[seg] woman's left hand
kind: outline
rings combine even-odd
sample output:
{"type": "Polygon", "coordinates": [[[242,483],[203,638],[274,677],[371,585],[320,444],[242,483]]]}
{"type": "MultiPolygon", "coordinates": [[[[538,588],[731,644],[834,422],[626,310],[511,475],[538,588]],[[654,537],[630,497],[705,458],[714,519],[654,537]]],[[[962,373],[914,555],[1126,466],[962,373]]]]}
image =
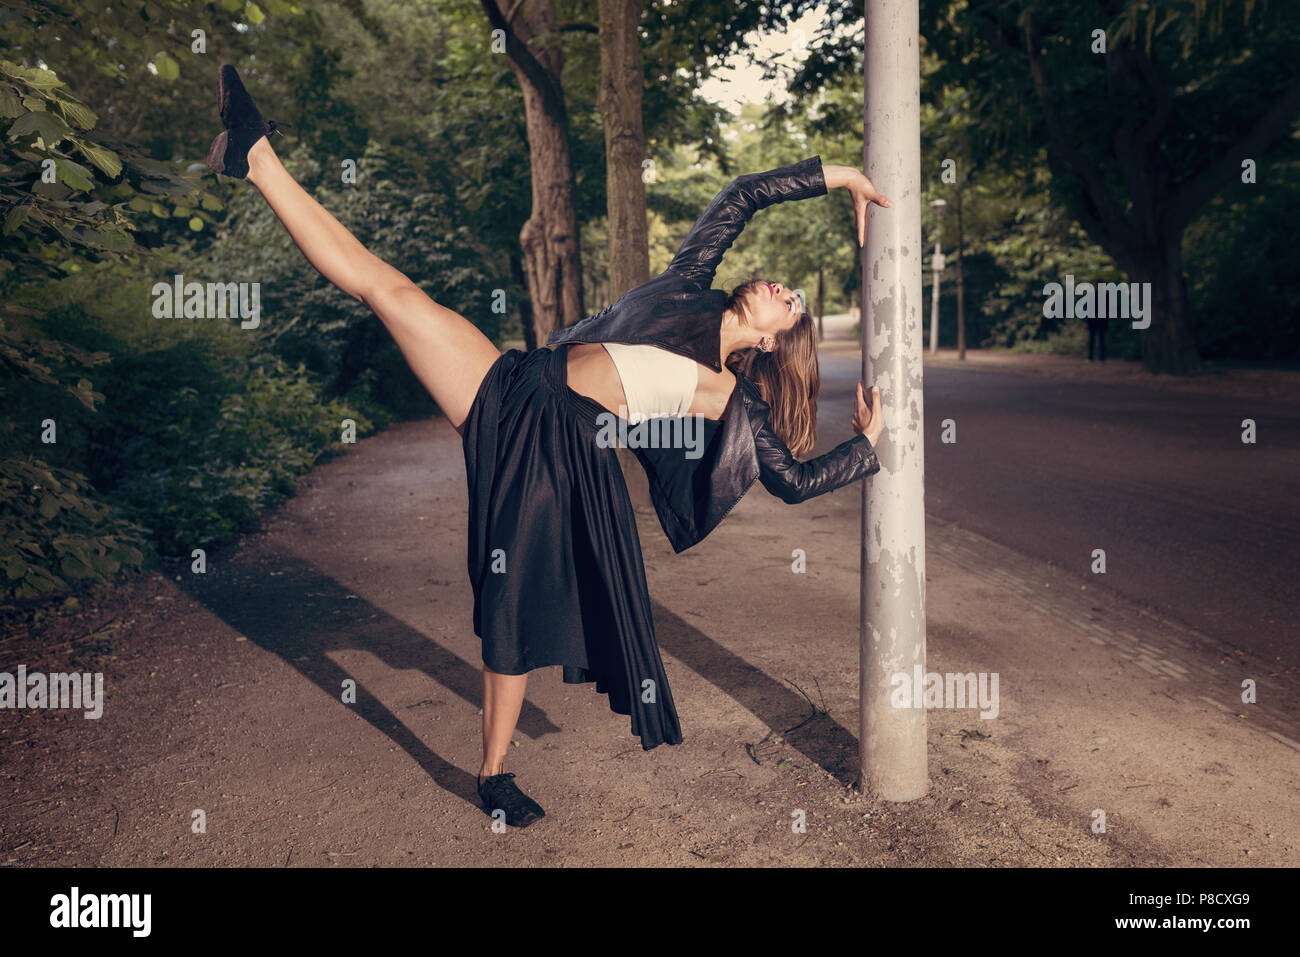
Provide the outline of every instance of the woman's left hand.
{"type": "Polygon", "coordinates": [[[866,436],[874,449],[882,434],[885,426],[879,387],[872,388],[870,405],[866,402],[863,383],[859,381],[857,385],[855,408],[852,424],[854,431],[866,436]]]}

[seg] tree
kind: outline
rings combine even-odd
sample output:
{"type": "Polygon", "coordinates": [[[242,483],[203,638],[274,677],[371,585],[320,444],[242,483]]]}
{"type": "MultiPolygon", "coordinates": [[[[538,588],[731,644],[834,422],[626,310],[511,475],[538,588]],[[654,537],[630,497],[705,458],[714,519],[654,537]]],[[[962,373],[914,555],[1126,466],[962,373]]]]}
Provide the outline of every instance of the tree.
{"type": "Polygon", "coordinates": [[[574,180],[569,141],[569,122],[561,79],[565,53],[555,40],[560,28],[553,0],[480,0],[494,32],[493,44],[501,42],[524,94],[532,190],[532,213],[519,234],[531,305],[532,328],[525,330],[525,343],[531,348],[545,342],[551,331],[574,323],[583,318],[581,267],[574,199],[574,180]]]}
{"type": "MultiPolygon", "coordinates": [[[[977,166],[1021,165],[1047,143],[1053,195],[1131,280],[1152,284],[1152,324],[1141,336],[1142,361],[1152,371],[1191,373],[1200,367],[1182,260],[1183,234],[1215,195],[1255,188],[1249,171],[1272,169],[1296,154],[1297,142],[1285,137],[1300,112],[1300,85],[1294,82],[1294,63],[1300,48],[1300,23],[1282,3],[1233,4],[1227,0],[1131,0],[1084,3],[1068,0],[1008,3],[1003,0],[922,0],[921,33],[943,62],[930,84],[965,86],[975,95],[970,110],[980,134],[973,158],[977,166]]],[[[819,45],[798,79],[812,89],[848,67],[859,39],[851,35],[819,45]]],[[[853,0],[831,0],[831,17],[853,22],[853,0]]],[[[794,0],[790,7],[796,15],[810,3],[794,0]]]]}
{"type": "MultiPolygon", "coordinates": [[[[599,0],[600,77],[599,104],[605,135],[606,185],[609,274],[608,297],[614,299],[649,279],[649,260],[643,159],[646,155],[642,110],[643,68],[640,47],[639,27],[645,0],[599,0]]],[[[647,479],[634,454],[621,447],[617,451],[633,505],[645,507],[652,505],[647,479]]]]}
{"type": "Polygon", "coordinates": [[[1168,2],[1086,5],[1051,3],[1027,5],[1019,12],[991,2],[977,2],[963,8],[937,3],[929,5],[936,14],[944,7],[957,30],[947,32],[934,23],[935,44],[955,68],[960,55],[987,60],[985,98],[975,107],[983,120],[1015,103],[1027,111],[1034,134],[1046,139],[1054,189],[1087,232],[1133,281],[1151,284],[1151,326],[1141,336],[1142,359],[1148,370],[1188,375],[1201,369],[1183,267],[1183,236],[1189,224],[1216,192],[1243,187],[1242,163],[1265,165],[1267,150],[1290,128],[1300,110],[1300,89],[1286,60],[1296,55],[1300,26],[1277,3],[1252,15],[1252,4],[1239,8],[1207,1],[1192,6],[1168,2]],[[997,79],[998,63],[1006,67],[1006,79],[997,79]]]}
{"type": "Polygon", "coordinates": [[[611,299],[650,279],[643,162],[646,158],[642,111],[643,66],[640,51],[639,24],[645,0],[599,0],[601,68],[599,105],[605,132],[606,181],[611,299]]]}

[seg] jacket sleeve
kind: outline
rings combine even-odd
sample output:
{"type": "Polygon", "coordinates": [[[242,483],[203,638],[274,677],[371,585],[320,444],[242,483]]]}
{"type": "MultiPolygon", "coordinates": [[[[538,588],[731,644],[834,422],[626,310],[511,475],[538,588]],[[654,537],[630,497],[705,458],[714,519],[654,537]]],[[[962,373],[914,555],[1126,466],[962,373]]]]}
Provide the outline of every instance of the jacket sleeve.
{"type": "Polygon", "coordinates": [[[869,440],[862,433],[838,445],[827,453],[804,462],[799,462],[765,422],[754,438],[760,471],[759,479],[766,490],[789,504],[796,504],[877,472],[881,466],[869,440]]]}
{"type": "Polygon", "coordinates": [[[820,155],[816,155],[795,164],[757,173],[746,174],[736,178],[717,195],[696,222],[667,268],[703,288],[710,287],[719,262],[752,216],[759,210],[777,203],[825,195],[827,191],[820,155]]]}

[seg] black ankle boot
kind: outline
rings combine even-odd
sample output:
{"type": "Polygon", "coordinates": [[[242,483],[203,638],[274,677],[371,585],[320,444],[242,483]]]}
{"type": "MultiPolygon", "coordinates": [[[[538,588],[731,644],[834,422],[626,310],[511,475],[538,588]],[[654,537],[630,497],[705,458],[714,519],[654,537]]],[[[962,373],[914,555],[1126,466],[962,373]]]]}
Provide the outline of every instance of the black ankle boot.
{"type": "Polygon", "coordinates": [[[281,124],[265,120],[244,87],[234,66],[227,64],[220,68],[218,86],[218,102],[220,118],[226,129],[212,141],[206,163],[214,172],[238,178],[245,178],[249,171],[247,153],[257,141],[277,130],[281,124]]]}
{"type": "Polygon", "coordinates": [[[508,772],[488,777],[478,787],[478,792],[486,813],[491,817],[497,809],[503,811],[506,825],[524,828],[545,815],[544,810],[534,801],[522,792],[513,782],[515,775],[508,772]]]}

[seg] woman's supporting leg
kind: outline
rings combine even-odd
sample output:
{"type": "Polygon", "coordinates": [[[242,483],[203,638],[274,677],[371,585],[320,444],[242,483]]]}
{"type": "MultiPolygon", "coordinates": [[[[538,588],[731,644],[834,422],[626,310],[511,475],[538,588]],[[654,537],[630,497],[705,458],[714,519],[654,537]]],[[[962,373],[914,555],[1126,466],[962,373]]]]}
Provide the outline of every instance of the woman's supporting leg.
{"type": "Polygon", "coordinates": [[[368,251],[346,228],[307,193],[283,167],[266,137],[248,150],[249,180],[259,189],[307,259],[332,284],[368,305],[387,327],[412,369],[457,431],[461,431],[482,379],[501,353],[481,331],[458,313],[433,301],[406,276],[368,251]]]}
{"type": "Polygon", "coordinates": [[[527,675],[503,675],[492,671],[485,665],[483,671],[484,682],[483,693],[483,762],[479,777],[480,784],[487,777],[504,772],[504,761],[523,703],[527,675]]]}

